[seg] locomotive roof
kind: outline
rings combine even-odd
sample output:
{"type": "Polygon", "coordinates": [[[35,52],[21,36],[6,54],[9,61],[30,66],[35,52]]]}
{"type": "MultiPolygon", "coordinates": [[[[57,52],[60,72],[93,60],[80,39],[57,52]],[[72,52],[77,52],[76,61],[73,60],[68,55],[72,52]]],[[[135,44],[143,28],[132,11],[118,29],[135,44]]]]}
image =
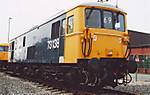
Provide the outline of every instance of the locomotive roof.
{"type": "MultiPolygon", "coordinates": [[[[39,27],[52,20],[64,14],[69,11],[74,9],[75,8],[76,8],[80,6],[99,6],[108,8],[112,8],[123,12],[125,13],[122,9],[118,8],[115,8],[117,7],[110,4],[103,3],[99,2],[84,2],[86,3],[82,3],[78,5],[76,5],[70,8],[66,9],[63,10],[51,16],[48,20],[48,21],[40,25],[35,27],[35,28],[39,27]]],[[[31,31],[33,29],[32,27],[31,31]]]]}
{"type": "MultiPolygon", "coordinates": [[[[78,5],[73,6],[69,8],[63,10],[51,16],[48,20],[48,22],[51,21],[51,20],[56,18],[64,14],[69,11],[74,9],[75,8],[79,7],[80,6],[92,6],[90,7],[95,6],[99,6],[109,8],[111,8],[124,12],[122,9],[118,8],[116,8],[116,6],[110,4],[98,2],[84,2],[86,3],[82,3],[78,5]]],[[[40,25],[38,26],[40,26],[44,25],[42,24],[40,25]]],[[[44,22],[44,24],[45,24],[45,23],[44,22]]],[[[36,28],[36,27],[35,26],[35,28],[36,28]]]]}
{"type": "Polygon", "coordinates": [[[121,11],[124,11],[122,9],[118,8],[116,8],[116,6],[110,4],[98,2],[84,2],[86,3],[82,3],[78,6],[83,6],[81,5],[86,6],[99,6],[104,7],[117,9],[121,11]]]}
{"type": "Polygon", "coordinates": [[[64,9],[64,13],[69,11],[77,7],[82,6],[91,6],[91,7],[95,6],[99,7],[97,6],[101,7],[112,8],[116,10],[121,11],[125,13],[122,9],[118,8],[115,6],[107,3],[95,2],[85,2],[83,3],[82,3],[78,5],[72,7],[65,10],[64,9]]]}
{"type": "Polygon", "coordinates": [[[33,27],[26,32],[12,39],[11,40],[11,41],[23,35],[36,29],[51,21],[56,18],[62,15],[71,10],[80,6],[99,6],[109,8],[111,8],[124,12],[122,9],[118,8],[115,8],[117,7],[110,4],[103,3],[99,2],[84,2],[86,3],[82,3],[78,5],[76,5],[72,7],[61,11],[53,15],[49,18],[47,19],[49,20],[43,21],[45,22],[39,25],[37,25],[33,27]]]}

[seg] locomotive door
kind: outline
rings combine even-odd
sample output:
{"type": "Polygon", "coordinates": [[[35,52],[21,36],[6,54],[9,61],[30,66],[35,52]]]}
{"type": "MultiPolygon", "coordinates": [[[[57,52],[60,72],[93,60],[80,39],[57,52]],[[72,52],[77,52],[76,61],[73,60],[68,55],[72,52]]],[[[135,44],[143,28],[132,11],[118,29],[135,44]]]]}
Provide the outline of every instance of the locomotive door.
{"type": "Polygon", "coordinates": [[[64,63],[64,45],[65,43],[64,44],[65,40],[64,42],[65,38],[64,35],[65,37],[66,27],[66,19],[64,19],[61,21],[61,25],[59,37],[59,63],[64,63]]]}
{"type": "Polygon", "coordinates": [[[52,23],[52,28],[51,32],[52,30],[51,35],[51,40],[47,43],[49,43],[49,48],[51,51],[51,56],[52,54],[51,58],[51,62],[54,63],[64,63],[64,46],[65,34],[66,28],[65,30],[66,24],[66,20],[64,19],[60,20],[57,20],[59,21],[52,23]]]}

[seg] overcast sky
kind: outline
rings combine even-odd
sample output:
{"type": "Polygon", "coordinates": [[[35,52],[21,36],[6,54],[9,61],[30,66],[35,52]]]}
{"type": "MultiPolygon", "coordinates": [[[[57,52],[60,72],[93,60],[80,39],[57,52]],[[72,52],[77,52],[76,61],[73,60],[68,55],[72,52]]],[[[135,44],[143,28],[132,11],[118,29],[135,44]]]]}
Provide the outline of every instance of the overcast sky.
{"type": "MultiPolygon", "coordinates": [[[[13,38],[27,31],[31,28],[48,20],[51,16],[62,10],[72,6],[75,5],[79,4],[83,2],[90,1],[96,2],[98,0],[0,0],[0,43],[2,43],[7,42],[8,28],[8,19],[9,17],[13,18],[11,21],[11,29],[10,38],[13,38]]],[[[119,2],[119,7],[121,8],[128,13],[128,29],[130,29],[148,33],[150,33],[150,0],[118,0],[119,2]]],[[[116,0],[110,0],[110,3],[114,5],[116,0]]]]}

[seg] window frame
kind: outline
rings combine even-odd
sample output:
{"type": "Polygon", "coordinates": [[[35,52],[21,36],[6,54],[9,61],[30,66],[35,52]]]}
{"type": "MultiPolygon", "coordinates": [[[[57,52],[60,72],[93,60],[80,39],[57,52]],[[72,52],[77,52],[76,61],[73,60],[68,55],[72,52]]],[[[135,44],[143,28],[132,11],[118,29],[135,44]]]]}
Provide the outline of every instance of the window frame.
{"type": "Polygon", "coordinates": [[[112,15],[115,13],[109,10],[102,10],[102,24],[103,22],[102,28],[109,29],[114,29],[114,23],[113,25],[114,20],[114,16],[112,15]],[[112,16],[111,20],[113,21],[111,21],[112,27],[113,28],[104,27],[105,23],[104,22],[104,12],[110,12],[112,16]]]}
{"type": "MultiPolygon", "coordinates": [[[[118,15],[122,15],[123,17],[124,24],[123,22],[124,26],[124,31],[121,32],[125,32],[126,27],[125,23],[126,23],[125,19],[125,15],[121,13],[118,15]]],[[[121,31],[120,29],[119,31],[121,31]]]]}
{"type": "Polygon", "coordinates": [[[74,31],[74,15],[72,15],[68,17],[67,20],[67,34],[73,33],[74,31]],[[71,32],[69,32],[69,19],[72,18],[73,18],[72,28],[73,26],[73,28],[71,32]]]}
{"type": "Polygon", "coordinates": [[[6,47],[5,45],[4,50],[6,53],[9,49],[9,47],[7,46],[6,47]]]}
{"type": "Polygon", "coordinates": [[[61,27],[60,32],[60,36],[62,36],[66,34],[66,25],[67,21],[65,17],[64,19],[61,20],[61,27]],[[63,22],[65,21],[65,26],[63,22]],[[65,31],[62,30],[65,29],[65,31]],[[63,28],[63,26],[64,26],[64,27],[63,28]]]}
{"type": "MultiPolygon", "coordinates": [[[[101,27],[88,27],[89,28],[98,28],[107,29],[116,30],[117,31],[117,29],[115,29],[115,23],[114,18],[114,14],[118,12],[120,16],[121,14],[123,16],[124,24],[123,22],[124,26],[124,31],[118,30],[118,31],[125,32],[126,28],[125,22],[126,24],[125,18],[125,14],[122,13],[118,11],[113,11],[105,9],[99,8],[85,8],[84,11],[85,11],[84,13],[85,17],[84,15],[85,18],[85,27],[87,27],[87,23],[86,22],[87,22],[86,19],[87,21],[86,17],[86,9],[88,9],[99,10],[101,15],[101,27]],[[112,16],[112,28],[105,28],[104,25],[104,11],[107,11],[111,12],[112,16]]],[[[119,19],[119,18],[118,17],[118,19],[119,19]]]]}
{"type": "Polygon", "coordinates": [[[0,52],[3,52],[4,51],[4,47],[2,46],[0,46],[0,52]]]}
{"type": "Polygon", "coordinates": [[[101,25],[100,23],[99,27],[94,27],[88,26],[88,28],[102,28],[103,24],[102,26],[103,22],[102,24],[102,10],[98,8],[86,8],[84,14],[85,12],[85,27],[87,27],[87,21],[86,14],[86,10],[89,9],[98,10],[100,13],[100,17],[101,25]]]}
{"type": "Polygon", "coordinates": [[[0,46],[1,49],[0,52],[8,52],[8,46],[0,46]],[[3,50],[2,51],[2,49],[3,49],[3,50]]]}

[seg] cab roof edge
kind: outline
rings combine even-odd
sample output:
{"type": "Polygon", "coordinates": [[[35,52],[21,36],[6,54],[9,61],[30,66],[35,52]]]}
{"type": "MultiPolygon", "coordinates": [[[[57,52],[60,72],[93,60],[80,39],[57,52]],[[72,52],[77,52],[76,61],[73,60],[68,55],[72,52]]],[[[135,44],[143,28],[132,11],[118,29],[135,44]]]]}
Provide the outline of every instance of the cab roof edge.
{"type": "Polygon", "coordinates": [[[116,8],[116,6],[110,4],[98,2],[85,2],[78,5],[79,6],[99,6],[111,8],[117,9],[124,12],[122,9],[118,8],[116,8]]]}

